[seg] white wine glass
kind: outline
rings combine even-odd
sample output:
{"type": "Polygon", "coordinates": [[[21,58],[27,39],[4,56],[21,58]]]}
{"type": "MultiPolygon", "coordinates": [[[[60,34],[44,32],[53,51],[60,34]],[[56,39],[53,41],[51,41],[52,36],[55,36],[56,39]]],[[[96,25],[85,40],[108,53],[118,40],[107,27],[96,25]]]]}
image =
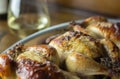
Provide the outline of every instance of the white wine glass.
{"type": "Polygon", "coordinates": [[[45,0],[10,0],[10,3],[8,11],[8,26],[10,27],[10,31],[14,34],[18,35],[21,38],[27,37],[26,36],[31,34],[39,30],[41,30],[48,27],[50,24],[50,18],[48,12],[47,1],[45,0]]]}

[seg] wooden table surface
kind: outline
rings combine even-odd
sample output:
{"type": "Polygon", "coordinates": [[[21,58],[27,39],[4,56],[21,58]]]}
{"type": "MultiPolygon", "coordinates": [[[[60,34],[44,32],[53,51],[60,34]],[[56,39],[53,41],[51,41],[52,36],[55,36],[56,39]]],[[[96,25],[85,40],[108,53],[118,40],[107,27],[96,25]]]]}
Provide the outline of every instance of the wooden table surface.
{"type": "MultiPolygon", "coordinates": [[[[61,6],[58,5],[54,3],[50,3],[48,7],[51,20],[51,24],[50,26],[65,22],[68,22],[74,20],[78,20],[86,18],[90,16],[99,15],[101,14],[92,13],[94,12],[89,12],[82,10],[72,8],[68,8],[61,6]]],[[[0,52],[1,52],[3,51],[11,45],[19,40],[20,40],[19,36],[18,38],[17,35],[14,35],[10,33],[7,23],[7,20],[0,20],[0,52]]]]}

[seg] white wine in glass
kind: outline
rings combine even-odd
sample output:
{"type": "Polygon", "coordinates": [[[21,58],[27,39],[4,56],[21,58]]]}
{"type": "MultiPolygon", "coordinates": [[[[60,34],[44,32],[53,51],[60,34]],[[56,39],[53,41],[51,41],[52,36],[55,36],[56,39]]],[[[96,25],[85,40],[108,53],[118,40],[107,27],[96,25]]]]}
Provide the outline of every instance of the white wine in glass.
{"type": "Polygon", "coordinates": [[[10,30],[11,32],[17,35],[21,38],[23,38],[39,30],[41,30],[48,27],[50,24],[50,20],[49,16],[48,11],[46,0],[11,0],[8,12],[8,24],[10,28],[10,30]]]}

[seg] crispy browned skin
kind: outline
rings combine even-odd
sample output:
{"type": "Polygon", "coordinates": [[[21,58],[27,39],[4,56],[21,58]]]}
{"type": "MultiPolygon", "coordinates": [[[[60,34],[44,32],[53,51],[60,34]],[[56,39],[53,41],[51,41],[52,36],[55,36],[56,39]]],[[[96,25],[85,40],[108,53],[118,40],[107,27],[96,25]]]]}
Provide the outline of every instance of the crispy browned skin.
{"type": "Polygon", "coordinates": [[[75,72],[79,74],[80,73],[83,75],[109,75],[109,71],[108,68],[98,63],[91,58],[88,57],[78,52],[74,52],[69,55],[68,56],[66,60],[67,69],[72,72],[75,72]]]}
{"type": "Polygon", "coordinates": [[[42,62],[44,63],[39,63],[39,62],[28,59],[20,59],[22,60],[18,61],[18,66],[17,73],[18,79],[80,79],[80,78],[70,73],[60,70],[56,64],[49,62],[51,61],[42,62]]]}
{"type": "Polygon", "coordinates": [[[17,57],[17,75],[19,79],[80,79],[80,78],[74,75],[64,71],[59,68],[59,58],[57,53],[55,49],[50,46],[46,45],[36,45],[38,46],[33,46],[26,48],[26,51],[21,54],[17,57]]]}
{"type": "Polygon", "coordinates": [[[1,54],[0,57],[0,78],[5,79],[12,79],[16,78],[15,73],[15,66],[13,61],[9,56],[5,54],[1,54]]]}
{"type": "Polygon", "coordinates": [[[72,52],[79,52],[91,58],[96,58],[102,56],[103,52],[101,49],[102,49],[102,47],[98,40],[97,40],[86,34],[81,33],[83,32],[78,32],[71,31],[67,32],[62,35],[61,35],[53,40],[51,41],[49,45],[55,48],[56,48],[57,51],[59,55],[62,60],[60,61],[64,61],[64,58],[65,60],[67,56],[72,52]]]}
{"type": "Polygon", "coordinates": [[[24,51],[21,51],[21,46],[17,45],[17,47],[16,47],[12,50],[11,50],[5,54],[1,54],[0,57],[0,77],[3,79],[81,79],[75,75],[68,72],[64,71],[59,68],[59,58],[58,54],[54,48],[50,46],[46,45],[37,45],[28,47],[24,47],[22,44],[22,49],[23,47],[24,51]]]}
{"type": "Polygon", "coordinates": [[[56,79],[56,75],[58,78],[59,79],[64,79],[64,76],[63,75],[58,68],[54,65],[51,63],[59,64],[59,60],[58,62],[59,57],[58,57],[57,53],[54,48],[51,47],[46,45],[39,45],[41,46],[37,45],[39,46],[34,46],[26,48],[26,51],[21,54],[17,57],[17,75],[19,79],[49,79],[47,78],[52,79],[56,79]],[[51,62],[48,61],[52,60],[51,61],[51,62]]]}
{"type": "Polygon", "coordinates": [[[65,79],[65,77],[62,72],[56,65],[51,63],[51,62],[48,61],[47,63],[47,61],[43,63],[40,63],[36,61],[30,59],[26,59],[24,58],[22,59],[21,59],[17,62],[18,66],[17,73],[18,79],[57,79],[55,78],[60,79],[65,79]]]}
{"type": "Polygon", "coordinates": [[[75,25],[74,23],[73,28],[75,31],[80,31],[90,35],[96,38],[106,38],[112,40],[120,49],[120,23],[112,23],[107,21],[106,18],[98,16],[94,16],[94,17],[87,18],[84,22],[83,20],[83,24],[82,22],[80,26],[80,23],[79,25],[77,24],[75,25]]]}
{"type": "Polygon", "coordinates": [[[86,27],[89,25],[99,22],[108,22],[106,18],[101,16],[93,16],[91,17],[90,17],[84,20],[81,24],[81,26],[86,27]]]}
{"type": "Polygon", "coordinates": [[[93,36],[97,35],[97,38],[98,36],[102,38],[106,38],[112,40],[120,49],[120,26],[119,26],[116,24],[115,24],[108,22],[99,22],[97,23],[96,23],[89,25],[86,29],[90,31],[94,34],[96,34],[93,36]]]}
{"type": "Polygon", "coordinates": [[[26,51],[34,51],[32,52],[36,53],[45,58],[49,61],[53,62],[58,65],[59,65],[59,57],[57,52],[56,49],[55,49],[52,47],[48,45],[36,45],[38,46],[34,46],[28,47],[27,46],[26,51]]]}
{"type": "Polygon", "coordinates": [[[83,34],[87,34],[97,39],[100,39],[101,41],[101,45],[102,43],[104,47],[107,52],[108,56],[108,57],[109,58],[105,59],[106,60],[106,64],[110,66],[107,68],[111,68],[112,69],[113,67],[113,71],[116,73],[114,74],[113,74],[115,79],[118,78],[119,77],[118,74],[120,75],[118,71],[119,71],[120,61],[120,23],[113,23],[109,22],[103,17],[97,16],[99,17],[94,16],[96,17],[92,17],[88,18],[80,24],[76,23],[76,25],[74,22],[73,29],[75,31],[79,31],[85,33],[83,34]],[[112,64],[111,65],[107,64],[108,63],[112,64]],[[117,72],[117,77],[115,75],[117,72]],[[115,72],[114,69],[114,67],[115,68],[115,72]],[[107,59],[109,60],[108,62],[107,59]],[[115,64],[116,63],[118,64],[115,64]]]}

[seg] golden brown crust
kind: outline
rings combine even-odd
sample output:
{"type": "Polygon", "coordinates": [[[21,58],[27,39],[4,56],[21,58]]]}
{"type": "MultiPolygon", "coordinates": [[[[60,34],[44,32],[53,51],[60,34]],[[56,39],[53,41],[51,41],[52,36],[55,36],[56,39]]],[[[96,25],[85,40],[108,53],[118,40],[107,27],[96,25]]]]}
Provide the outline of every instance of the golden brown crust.
{"type": "Polygon", "coordinates": [[[81,32],[74,32],[71,31],[67,32],[62,35],[51,41],[49,45],[54,47],[54,49],[55,47],[61,59],[65,59],[69,53],[71,53],[73,51],[79,52],[89,57],[94,58],[101,56],[103,52],[102,51],[101,45],[98,40],[95,39],[88,35],[81,32]]]}
{"type": "Polygon", "coordinates": [[[28,48],[27,46],[26,51],[33,51],[33,52],[38,54],[45,58],[45,59],[55,63],[55,64],[59,65],[59,57],[57,52],[56,49],[55,49],[52,47],[48,45],[37,45],[29,47],[28,48]]]}
{"type": "Polygon", "coordinates": [[[67,69],[72,72],[75,72],[79,74],[80,73],[84,75],[109,75],[109,73],[108,69],[104,66],[98,63],[91,58],[88,57],[78,52],[74,52],[70,54],[69,54],[66,60],[67,69]]]}
{"type": "Polygon", "coordinates": [[[84,20],[81,24],[77,24],[77,23],[73,25],[74,32],[75,31],[80,31],[84,33],[92,36],[98,39],[98,38],[102,39],[100,38],[106,38],[112,40],[120,49],[120,40],[119,42],[120,38],[120,23],[114,23],[108,22],[106,18],[99,16],[93,16],[95,17],[91,17],[84,20]]]}
{"type": "Polygon", "coordinates": [[[112,23],[104,22],[97,22],[99,23],[95,23],[90,25],[85,29],[91,30],[92,32],[96,32],[97,33],[103,37],[110,38],[110,35],[115,33],[115,28],[112,23]],[[97,29],[98,29],[98,30],[97,31],[97,29]]]}
{"type": "Polygon", "coordinates": [[[26,48],[26,51],[35,51],[35,52],[39,51],[39,53],[40,53],[47,58],[48,57],[51,55],[53,56],[57,54],[55,49],[53,47],[46,45],[36,45],[34,46],[33,46],[26,48]]]}
{"type": "Polygon", "coordinates": [[[6,54],[1,54],[0,57],[0,77],[3,79],[11,79],[15,78],[15,66],[13,60],[11,60],[11,58],[6,54]]]}
{"type": "Polygon", "coordinates": [[[90,17],[84,20],[81,24],[81,26],[86,27],[91,24],[93,24],[99,22],[107,22],[107,19],[105,17],[99,16],[93,16],[91,17],[90,17]]]}
{"type": "Polygon", "coordinates": [[[64,75],[63,74],[59,68],[58,70],[58,67],[54,64],[48,61],[46,62],[41,63],[28,59],[21,59],[21,60],[17,62],[18,66],[17,71],[17,75],[19,79],[65,79],[64,75]]]}
{"type": "Polygon", "coordinates": [[[98,38],[98,36],[102,38],[106,38],[112,40],[120,49],[120,40],[119,42],[120,38],[120,27],[116,24],[115,24],[108,22],[100,22],[96,23],[89,25],[86,29],[93,33],[94,34],[96,34],[93,36],[97,36],[98,38]]]}
{"type": "Polygon", "coordinates": [[[64,72],[58,68],[59,64],[59,60],[57,59],[59,59],[58,55],[56,51],[53,47],[46,45],[34,45],[36,46],[27,47],[25,52],[24,52],[17,57],[17,75],[19,79],[78,79],[80,78],[76,76],[66,72],[64,72]]]}

